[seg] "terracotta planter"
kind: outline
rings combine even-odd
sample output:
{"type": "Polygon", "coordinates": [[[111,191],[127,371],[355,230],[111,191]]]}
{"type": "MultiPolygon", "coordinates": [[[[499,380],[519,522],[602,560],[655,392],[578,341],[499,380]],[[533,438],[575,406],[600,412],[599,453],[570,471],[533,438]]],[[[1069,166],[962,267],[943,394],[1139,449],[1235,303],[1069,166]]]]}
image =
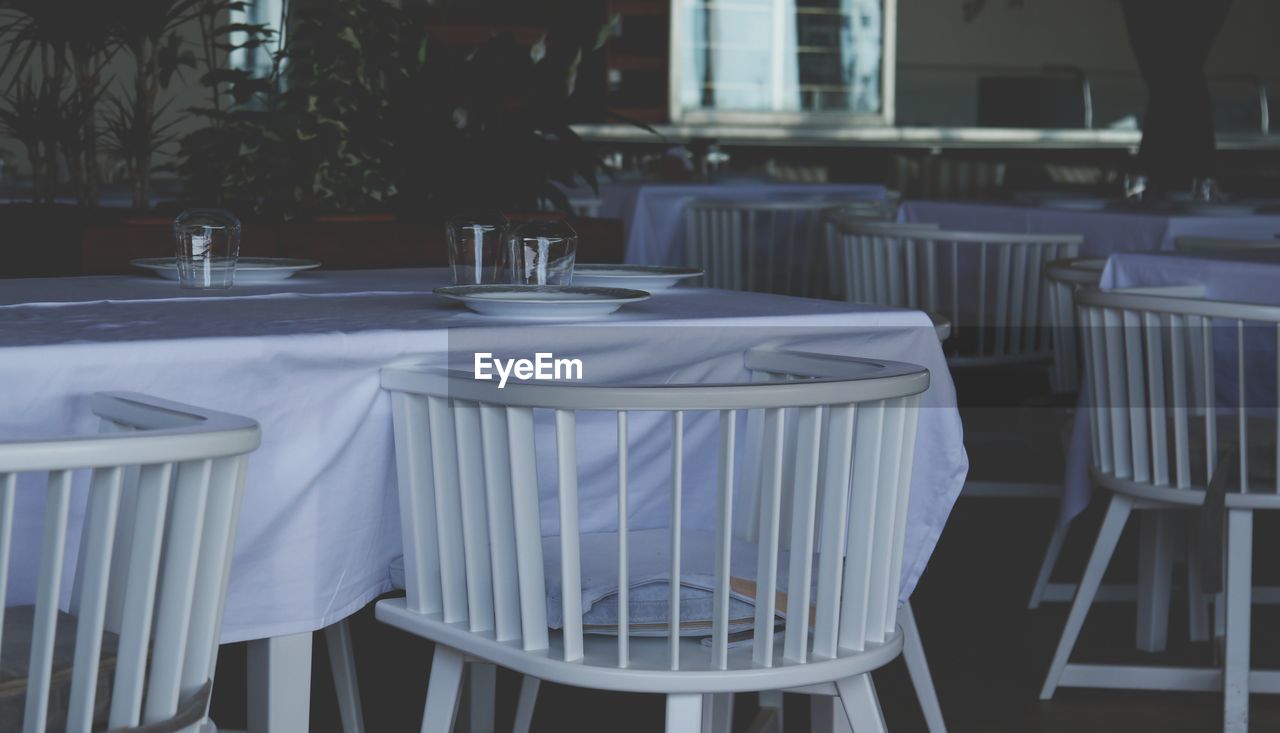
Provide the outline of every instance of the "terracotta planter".
{"type": "Polygon", "coordinates": [[[81,236],[85,228],[104,218],[102,212],[71,205],[14,203],[0,206],[0,277],[43,277],[80,274],[81,269],[81,236]]]}
{"type": "Polygon", "coordinates": [[[307,258],[321,261],[325,269],[358,269],[441,266],[448,263],[443,224],[410,227],[392,215],[343,215],[318,217],[310,220],[290,222],[282,226],[279,244],[279,256],[307,258]]]}

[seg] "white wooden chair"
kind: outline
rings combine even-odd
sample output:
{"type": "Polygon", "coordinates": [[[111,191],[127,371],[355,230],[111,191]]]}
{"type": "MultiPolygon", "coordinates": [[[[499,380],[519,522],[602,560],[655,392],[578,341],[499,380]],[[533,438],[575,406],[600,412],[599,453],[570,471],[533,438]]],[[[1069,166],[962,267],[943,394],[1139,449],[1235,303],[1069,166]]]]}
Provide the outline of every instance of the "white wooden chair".
{"type": "Polygon", "coordinates": [[[1079,287],[1097,286],[1106,264],[1106,258],[1076,258],[1049,261],[1044,267],[1044,279],[1048,290],[1049,308],[1048,312],[1049,324],[1052,331],[1053,359],[1051,382],[1053,390],[1058,393],[1076,393],[1079,388],[1079,347],[1075,319],[1074,293],[1079,287]]]}
{"type": "MultiPolygon", "coordinates": [[[[1199,287],[1105,291],[1089,288],[1077,292],[1078,318],[1086,332],[1084,343],[1093,454],[1091,474],[1095,484],[1112,496],[1041,693],[1042,700],[1051,698],[1058,686],[1211,691],[1224,691],[1224,731],[1243,733],[1247,728],[1249,692],[1280,692],[1280,672],[1249,669],[1253,511],[1280,509],[1280,471],[1276,471],[1280,438],[1276,394],[1280,373],[1274,348],[1280,328],[1280,308],[1201,299],[1199,287]],[[1127,519],[1134,509],[1176,509],[1211,512],[1203,521],[1208,528],[1225,526],[1223,541],[1199,537],[1201,548],[1225,549],[1225,607],[1217,618],[1217,634],[1226,637],[1223,668],[1084,664],[1068,660],[1127,519]]],[[[1215,568],[1217,560],[1208,560],[1201,568],[1215,568]]],[[[1201,582],[1202,574],[1192,573],[1193,582],[1201,582]]]]}
{"type": "Polygon", "coordinates": [[[251,420],[130,393],[102,393],[93,396],[93,410],[101,419],[100,435],[0,442],[0,619],[5,633],[0,653],[7,688],[25,689],[0,708],[0,728],[35,733],[49,730],[86,732],[91,729],[177,731],[212,730],[207,713],[247,454],[259,446],[259,427],[251,420]],[[43,490],[45,494],[42,541],[37,557],[18,555],[20,561],[40,565],[34,605],[6,607],[7,575],[14,543],[15,499],[18,492],[43,490]],[[67,613],[59,609],[74,485],[84,474],[89,469],[87,506],[67,613]],[[5,659],[12,647],[21,647],[27,655],[5,659]],[[14,633],[29,624],[29,633],[14,633]]]}
{"type": "MultiPolygon", "coordinates": [[[[918,309],[941,316],[950,322],[951,337],[948,347],[948,361],[952,366],[989,368],[1009,365],[1050,363],[1053,347],[1049,316],[1049,291],[1043,282],[1042,267],[1045,262],[1075,256],[1084,239],[1079,235],[982,233],[940,230],[927,225],[846,220],[838,223],[839,246],[831,249],[830,268],[839,270],[847,300],[918,309]]],[[[965,489],[965,496],[1032,498],[1058,498],[1062,489],[1058,482],[968,480],[965,489]]],[[[968,437],[978,437],[978,432],[968,431],[968,437]]]]}
{"type": "Polygon", "coordinates": [[[1049,316],[1048,290],[1043,284],[1042,266],[1049,261],[1077,256],[1084,237],[1066,234],[1014,234],[941,230],[917,224],[897,224],[849,219],[839,222],[840,246],[833,248],[829,267],[840,270],[848,301],[912,308],[941,314],[951,320],[952,353],[948,360],[955,366],[985,366],[1050,360],[1052,344],[1049,316]]]}
{"type": "Polygon", "coordinates": [[[1216,253],[1245,253],[1249,252],[1256,253],[1280,252],[1280,239],[1260,240],[1244,240],[1213,237],[1185,236],[1175,238],[1174,247],[1175,251],[1187,253],[1207,254],[1216,253]]]}
{"type": "MultiPolygon", "coordinates": [[[[1105,258],[1078,258],[1049,261],[1044,267],[1044,277],[1049,299],[1049,322],[1052,332],[1053,358],[1050,382],[1054,392],[1061,395],[1069,395],[1078,391],[1080,350],[1078,331],[1075,316],[1074,292],[1081,287],[1097,286],[1106,263],[1105,258]]],[[[1028,609],[1036,609],[1044,601],[1069,600],[1074,590],[1074,584],[1051,583],[1051,576],[1065,542],[1069,525],[1056,524],[1052,534],[1036,578],[1028,605],[1028,609]]]]}
{"type": "Polygon", "coordinates": [[[824,297],[828,288],[823,262],[826,239],[824,212],[843,203],[837,200],[796,200],[748,201],[703,199],[692,202],[685,210],[686,242],[686,264],[705,270],[703,284],[708,287],[736,290],[777,293],[805,297],[824,297]]]}
{"type": "Polygon", "coordinates": [[[392,392],[406,570],[407,597],[378,602],[378,619],[436,642],[422,731],[439,733],[451,730],[465,658],[483,660],[518,671],[528,678],[590,688],[666,694],[668,731],[701,731],[704,711],[721,727],[728,693],[784,689],[838,697],[858,733],[885,729],[869,673],[901,653],[903,640],[898,624],[898,592],[919,394],[928,388],[928,371],[909,365],[775,351],[750,351],[744,361],[758,381],[721,385],[603,386],[557,383],[509,384],[503,389],[463,374],[394,366],[383,369],[383,386],[392,392]],[[716,491],[711,629],[705,641],[681,635],[680,582],[671,582],[666,637],[584,635],[575,429],[580,412],[615,413],[618,439],[617,591],[618,629],[628,629],[629,553],[647,550],[632,544],[628,520],[628,414],[636,411],[669,413],[672,433],[671,517],[667,533],[671,580],[682,575],[683,426],[694,419],[719,420],[720,447],[716,491]],[[534,434],[535,413],[555,420],[559,537],[551,540],[559,553],[561,629],[548,629],[548,569],[544,566],[534,434]],[[730,570],[742,516],[752,517],[753,548],[745,559],[755,571],[750,642],[730,645],[731,584],[740,599],[743,590],[730,570]],[[809,611],[790,615],[781,638],[775,638],[776,613],[789,607],[809,611]],[[788,444],[800,447],[795,461],[783,451],[788,444]],[[742,415],[746,442],[737,440],[742,415]]]}

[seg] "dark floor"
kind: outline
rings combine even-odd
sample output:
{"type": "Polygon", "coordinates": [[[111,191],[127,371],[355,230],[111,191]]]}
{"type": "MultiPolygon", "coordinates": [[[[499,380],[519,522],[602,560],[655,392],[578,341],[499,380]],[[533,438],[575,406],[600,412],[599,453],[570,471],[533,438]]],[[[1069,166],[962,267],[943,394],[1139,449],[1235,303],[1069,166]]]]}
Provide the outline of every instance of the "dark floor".
{"type": "MultiPolygon", "coordinates": [[[[912,599],[949,730],[955,733],[1163,732],[1174,733],[1221,730],[1221,695],[1061,689],[1051,703],[1038,701],[1038,692],[1067,611],[1066,604],[1050,604],[1031,612],[1025,604],[1058,507],[1052,501],[964,498],[956,505],[930,564],[912,599]]],[[[366,723],[370,733],[417,730],[424,699],[431,649],[430,644],[377,623],[370,606],[352,618],[366,723]]],[[[659,697],[596,692],[544,685],[535,712],[535,731],[661,731],[664,707],[659,697]]],[[[1072,659],[1099,662],[1212,664],[1212,645],[1187,643],[1185,590],[1175,586],[1168,652],[1151,655],[1133,651],[1134,609],[1132,602],[1095,605],[1072,659]]],[[[874,675],[889,728],[896,733],[926,730],[902,661],[896,661],[874,675]]],[[[219,663],[212,715],[222,727],[244,727],[244,646],[225,647],[219,663]]],[[[313,667],[312,731],[340,732],[323,640],[317,633],[313,667]]],[[[1280,607],[1254,607],[1252,645],[1254,667],[1280,668],[1280,607]]],[[[1078,578],[1100,517],[1096,505],[1075,524],[1057,578],[1078,578]]],[[[1028,412],[1005,409],[965,418],[970,434],[980,424],[1031,425],[1025,429],[1047,436],[1056,433],[1050,408],[1028,412]]],[[[1280,582],[1267,558],[1276,556],[1280,524],[1259,516],[1255,533],[1255,584],[1280,582]]],[[[1009,447],[986,455],[974,450],[975,472],[1016,464],[1060,472],[1059,460],[1009,447]]],[[[1280,730],[1280,696],[1254,695],[1251,699],[1251,730],[1280,730]]],[[[1113,561],[1109,580],[1132,580],[1137,560],[1132,527],[1113,561]]],[[[498,729],[509,728],[515,694],[515,677],[500,676],[498,729]]],[[[808,730],[807,700],[789,695],[785,718],[788,732],[808,730]]],[[[752,700],[744,695],[738,702],[735,730],[742,731],[750,719],[752,700]]]]}
{"type": "MultiPolygon", "coordinates": [[[[1034,612],[1024,609],[1043,541],[1055,516],[1049,502],[964,498],[956,508],[913,601],[949,731],[956,733],[1162,732],[1187,733],[1220,730],[1220,695],[1062,689],[1051,703],[1036,698],[1066,612],[1066,604],[1049,604],[1034,612]]],[[[416,730],[420,723],[431,650],[430,644],[378,624],[370,608],[352,617],[366,722],[370,733],[416,730]]],[[[544,685],[534,718],[536,731],[600,731],[600,720],[616,731],[661,731],[663,707],[658,697],[595,692],[544,685]]],[[[1185,607],[1175,602],[1183,596],[1176,587],[1169,653],[1148,655],[1133,651],[1133,604],[1117,603],[1097,605],[1086,624],[1075,660],[1209,664],[1211,646],[1186,642],[1185,607]]],[[[899,660],[874,675],[891,732],[912,733],[925,730],[904,666],[899,660]]],[[[232,645],[221,656],[213,713],[221,727],[243,727],[244,645],[232,645]]],[[[340,732],[324,645],[317,634],[313,670],[312,731],[340,732]]],[[[1254,611],[1253,648],[1255,666],[1280,668],[1280,608],[1259,606],[1254,611]]],[[[1072,535],[1062,577],[1077,576],[1098,518],[1087,515],[1072,535]]],[[[1255,695],[1251,699],[1251,730],[1280,730],[1280,697],[1255,695]]],[[[514,676],[500,677],[499,731],[509,724],[515,693],[514,676]]],[[[1132,575],[1137,549],[1128,536],[1113,564],[1116,581],[1132,575]]],[[[807,711],[803,697],[787,701],[787,731],[807,731],[807,711]]],[[[1266,551],[1280,528],[1260,521],[1257,558],[1276,555],[1266,551]]],[[[739,701],[737,731],[750,719],[749,698],[739,701]]],[[[1259,582],[1278,582],[1263,574],[1265,564],[1258,561],[1259,582]]]]}

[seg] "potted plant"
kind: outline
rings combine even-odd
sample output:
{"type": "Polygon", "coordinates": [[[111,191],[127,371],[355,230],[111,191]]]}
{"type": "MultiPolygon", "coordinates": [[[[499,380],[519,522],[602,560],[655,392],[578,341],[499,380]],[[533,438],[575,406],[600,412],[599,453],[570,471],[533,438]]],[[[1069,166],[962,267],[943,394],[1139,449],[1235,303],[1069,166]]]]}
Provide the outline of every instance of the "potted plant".
{"type": "Polygon", "coordinates": [[[451,46],[432,37],[434,18],[424,9],[376,0],[337,0],[324,6],[299,10],[270,79],[255,80],[224,69],[211,77],[235,82],[245,91],[231,107],[211,115],[218,123],[183,139],[179,165],[191,196],[282,221],[280,252],[315,256],[334,264],[436,264],[444,261],[443,220],[461,209],[479,206],[531,212],[549,204],[567,211],[568,203],[556,182],[569,187],[584,179],[594,185],[595,156],[569,127],[576,71],[584,56],[600,48],[606,36],[601,26],[578,22],[554,26],[531,47],[521,46],[510,34],[498,33],[476,47],[451,46]]]}

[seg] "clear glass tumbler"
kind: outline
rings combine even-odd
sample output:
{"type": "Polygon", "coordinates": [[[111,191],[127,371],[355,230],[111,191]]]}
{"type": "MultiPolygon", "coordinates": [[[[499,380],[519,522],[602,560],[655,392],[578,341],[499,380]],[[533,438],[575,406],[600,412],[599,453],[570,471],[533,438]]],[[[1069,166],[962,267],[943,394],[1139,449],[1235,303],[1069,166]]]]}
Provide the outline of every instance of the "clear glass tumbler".
{"type": "Polygon", "coordinates": [[[237,217],[227,211],[218,209],[187,209],[174,220],[175,255],[181,287],[200,289],[226,289],[232,286],[240,246],[241,224],[237,217]]]}
{"type": "Polygon", "coordinates": [[[526,222],[517,228],[512,236],[511,243],[514,271],[514,283],[533,285],[571,285],[578,238],[576,232],[566,221],[556,219],[526,222]]]}
{"type": "Polygon", "coordinates": [[[479,211],[456,216],[446,223],[449,246],[449,259],[455,285],[492,284],[510,283],[511,269],[507,240],[509,221],[498,211],[479,211]]]}

